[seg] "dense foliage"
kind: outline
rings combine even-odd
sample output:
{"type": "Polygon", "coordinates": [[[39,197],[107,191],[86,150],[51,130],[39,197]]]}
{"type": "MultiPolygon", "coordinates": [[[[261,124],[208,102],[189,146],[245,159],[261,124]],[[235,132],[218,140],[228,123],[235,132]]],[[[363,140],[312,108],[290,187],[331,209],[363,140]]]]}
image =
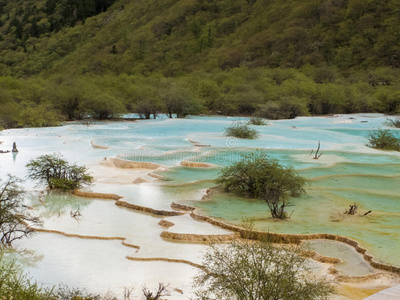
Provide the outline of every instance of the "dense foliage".
{"type": "Polygon", "coordinates": [[[248,123],[250,125],[261,126],[268,125],[266,121],[263,119],[259,117],[255,117],[257,118],[251,118],[248,123]]]}
{"type": "Polygon", "coordinates": [[[35,46],[35,40],[41,37],[45,37],[52,33],[57,32],[66,27],[72,27],[78,24],[82,24],[89,17],[105,11],[116,0],[93,0],[89,1],[79,0],[41,0],[37,1],[33,0],[4,0],[0,2],[0,26],[4,36],[1,40],[0,45],[0,49],[5,51],[10,50],[17,50],[19,53],[19,46],[25,52],[35,46]]]}
{"type": "Polygon", "coordinates": [[[74,120],[89,116],[100,119],[107,119],[126,112],[138,112],[144,118],[153,117],[162,112],[183,117],[188,114],[209,113],[253,115],[269,119],[293,118],[297,115],[366,112],[400,113],[400,35],[399,6],[396,0],[381,1],[373,0],[325,0],[299,1],[265,0],[151,0],[147,1],[111,0],[59,0],[5,0],[0,2],[0,127],[57,125],[62,120],[74,120]]]}
{"type": "Polygon", "coordinates": [[[371,131],[368,136],[367,138],[369,142],[368,146],[374,148],[385,150],[391,150],[400,151],[400,138],[393,133],[389,130],[385,129],[378,129],[380,130],[371,131]]]}
{"type": "Polygon", "coordinates": [[[285,207],[290,204],[287,198],[287,192],[294,196],[298,196],[304,192],[305,179],[297,174],[293,168],[283,166],[275,159],[271,158],[266,154],[262,152],[255,153],[243,154],[243,159],[232,165],[222,169],[216,183],[224,186],[226,191],[232,191],[244,196],[265,200],[269,207],[272,217],[283,219],[288,217],[285,207]]]}
{"type": "Polygon", "coordinates": [[[252,128],[247,124],[239,122],[233,122],[232,126],[227,127],[225,131],[225,135],[228,136],[239,138],[248,139],[255,139],[259,136],[259,132],[253,128],[252,128]]]}
{"type": "Polygon", "coordinates": [[[19,270],[15,264],[11,262],[7,262],[0,251],[0,299],[15,299],[46,300],[56,299],[49,296],[52,294],[51,290],[42,288],[42,287],[25,275],[21,274],[21,270],[19,270]]]}
{"type": "Polygon", "coordinates": [[[307,263],[297,250],[275,246],[269,243],[257,241],[242,241],[233,242],[228,245],[212,245],[204,256],[203,264],[205,268],[195,277],[195,284],[197,288],[197,299],[246,300],[250,299],[265,300],[275,299],[296,300],[318,300],[329,299],[329,295],[333,293],[333,288],[326,282],[317,280],[307,272],[307,263]]]}
{"type": "Polygon", "coordinates": [[[47,184],[50,189],[58,189],[69,190],[74,189],[86,184],[90,184],[93,178],[89,175],[85,166],[79,166],[75,164],[71,164],[67,161],[63,159],[61,155],[54,154],[52,155],[43,155],[30,161],[26,166],[29,172],[28,176],[32,179],[47,184]]]}

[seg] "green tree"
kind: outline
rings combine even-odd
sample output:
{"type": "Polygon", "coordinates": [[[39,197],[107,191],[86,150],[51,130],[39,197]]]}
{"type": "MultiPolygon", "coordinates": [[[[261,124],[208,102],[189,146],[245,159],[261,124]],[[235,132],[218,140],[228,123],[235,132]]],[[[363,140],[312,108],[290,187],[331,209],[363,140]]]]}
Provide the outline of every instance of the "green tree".
{"type": "Polygon", "coordinates": [[[92,176],[89,175],[88,170],[85,166],[79,166],[75,164],[71,164],[67,161],[63,159],[61,155],[57,154],[51,155],[43,155],[30,161],[26,166],[29,172],[28,177],[32,179],[48,185],[50,189],[59,188],[65,190],[69,190],[90,184],[92,180],[92,176]]]}
{"type": "Polygon", "coordinates": [[[141,82],[132,89],[131,94],[131,99],[132,103],[128,104],[130,105],[132,111],[138,113],[141,118],[146,119],[150,119],[152,115],[154,119],[156,118],[161,109],[160,101],[155,88],[151,85],[141,82]]]}
{"type": "Polygon", "coordinates": [[[386,150],[391,150],[400,151],[400,138],[399,138],[393,133],[390,130],[386,129],[378,129],[380,130],[371,131],[369,134],[367,138],[369,142],[368,146],[374,148],[386,150]]]}
{"type": "Polygon", "coordinates": [[[298,196],[304,192],[305,179],[299,175],[292,167],[286,167],[280,164],[277,160],[270,157],[266,154],[262,152],[255,152],[257,153],[243,154],[241,160],[232,165],[222,169],[219,176],[216,180],[216,184],[223,185],[226,191],[230,192],[232,191],[244,196],[265,200],[269,208],[273,218],[283,219],[288,217],[287,213],[285,209],[290,203],[287,196],[288,192],[292,196],[298,196]]]}
{"type": "Polygon", "coordinates": [[[203,300],[223,299],[236,300],[246,300],[250,299],[261,300],[281,299],[290,300],[326,300],[334,291],[328,282],[316,279],[309,272],[306,259],[302,257],[299,249],[294,250],[284,247],[275,246],[267,242],[259,241],[240,240],[227,245],[212,245],[203,257],[203,268],[193,281],[196,288],[196,299],[203,300]]]}
{"type": "Polygon", "coordinates": [[[256,118],[251,118],[248,123],[249,125],[262,126],[267,125],[267,122],[263,119],[258,117],[256,118]]]}
{"type": "MultiPolygon", "coordinates": [[[[8,177],[4,182],[0,182],[0,244],[5,245],[10,245],[14,241],[30,235],[34,232],[30,226],[39,224],[39,219],[30,215],[28,207],[23,204],[23,191],[19,186],[20,180],[12,176],[8,175],[8,177]]],[[[1,279],[0,282],[0,291],[2,290],[1,285],[1,279]]]]}
{"type": "Polygon", "coordinates": [[[164,104],[164,108],[169,117],[171,118],[174,113],[179,118],[183,118],[190,114],[194,114],[200,111],[200,105],[198,100],[188,88],[179,85],[174,82],[166,82],[163,87],[159,91],[159,95],[160,101],[164,104]]]}
{"type": "Polygon", "coordinates": [[[23,109],[19,114],[17,119],[20,126],[34,127],[38,127],[59,126],[60,124],[61,116],[59,112],[54,109],[51,104],[47,103],[43,103],[36,105],[33,103],[23,103],[22,105],[23,109]]]}
{"type": "Polygon", "coordinates": [[[140,100],[136,105],[136,111],[140,117],[140,118],[145,119],[150,119],[153,114],[153,119],[156,119],[158,114],[160,110],[160,107],[157,100],[155,99],[151,99],[153,100],[146,101],[140,100]]]}
{"type": "Polygon", "coordinates": [[[232,122],[234,123],[230,126],[226,128],[225,133],[226,136],[230,136],[238,138],[249,139],[255,139],[259,137],[259,132],[253,128],[252,128],[247,124],[239,122],[232,122]]]}
{"type": "Polygon", "coordinates": [[[11,262],[7,262],[2,253],[0,253],[0,299],[15,299],[46,300],[52,300],[56,297],[52,297],[52,293],[51,289],[47,289],[43,288],[26,275],[21,274],[21,270],[17,267],[15,263],[11,262]]]}
{"type": "Polygon", "coordinates": [[[114,97],[110,95],[102,93],[104,94],[91,95],[87,95],[80,104],[80,111],[82,112],[79,114],[83,117],[89,115],[95,119],[104,120],[113,118],[114,116],[125,112],[125,108],[122,102],[114,97]]]}

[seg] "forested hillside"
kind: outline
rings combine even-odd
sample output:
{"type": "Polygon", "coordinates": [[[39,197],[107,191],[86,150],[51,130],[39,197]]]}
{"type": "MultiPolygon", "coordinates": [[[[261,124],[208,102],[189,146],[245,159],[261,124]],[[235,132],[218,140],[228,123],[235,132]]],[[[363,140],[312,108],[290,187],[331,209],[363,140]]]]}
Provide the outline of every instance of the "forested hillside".
{"type": "Polygon", "coordinates": [[[103,120],[124,112],[135,111],[146,117],[162,112],[177,114],[181,117],[191,113],[254,114],[269,118],[290,118],[299,115],[362,112],[398,113],[400,105],[400,2],[396,0],[173,0],[64,0],[60,1],[4,0],[0,2],[0,86],[0,121],[3,127],[18,126],[42,126],[54,124],[63,119],[73,120],[89,115],[103,120]]]}

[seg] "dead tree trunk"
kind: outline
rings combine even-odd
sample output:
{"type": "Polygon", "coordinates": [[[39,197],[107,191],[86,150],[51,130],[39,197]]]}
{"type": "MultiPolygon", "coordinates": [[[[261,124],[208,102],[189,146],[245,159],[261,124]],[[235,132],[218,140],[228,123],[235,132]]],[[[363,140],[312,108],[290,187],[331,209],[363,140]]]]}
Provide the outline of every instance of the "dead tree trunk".
{"type": "Polygon", "coordinates": [[[157,290],[155,295],[153,295],[153,292],[152,292],[144,286],[142,289],[144,295],[146,300],[158,300],[162,297],[168,295],[169,292],[164,284],[160,283],[159,282],[158,290],[157,290]]]}
{"type": "Polygon", "coordinates": [[[314,159],[319,159],[319,158],[323,153],[318,154],[318,153],[320,149],[320,141],[318,141],[318,147],[315,153],[314,159]]]}
{"type": "Polygon", "coordinates": [[[350,207],[349,211],[346,212],[346,214],[355,215],[357,211],[358,207],[357,203],[352,204],[354,205],[350,205],[350,207]]]}

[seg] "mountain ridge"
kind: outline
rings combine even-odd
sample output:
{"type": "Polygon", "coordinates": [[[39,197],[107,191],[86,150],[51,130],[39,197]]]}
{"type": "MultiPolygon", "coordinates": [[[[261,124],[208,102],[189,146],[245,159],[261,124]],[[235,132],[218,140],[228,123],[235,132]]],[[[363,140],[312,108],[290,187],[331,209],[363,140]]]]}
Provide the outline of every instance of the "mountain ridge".
{"type": "MultiPolygon", "coordinates": [[[[84,1],[94,11],[80,6],[82,18],[74,11],[72,20],[56,30],[49,30],[36,36],[31,31],[32,23],[41,24],[55,16],[38,8],[39,14],[30,14],[9,5],[1,6],[0,76],[11,76],[12,80],[3,78],[3,82],[14,81],[14,90],[7,84],[3,93],[3,105],[16,105],[20,112],[39,104],[45,106],[54,113],[54,120],[63,117],[71,121],[90,114],[97,118],[108,118],[127,111],[141,112],[145,118],[160,112],[176,113],[181,117],[191,113],[256,114],[268,118],[286,118],[298,115],[363,112],[398,113],[400,106],[399,82],[400,52],[400,6],[397,0],[312,0],[294,1],[272,0],[136,0],[98,1],[84,1]],[[26,96],[26,82],[34,82],[36,97],[26,96]],[[17,27],[12,21],[18,18],[23,30],[22,39],[17,27]],[[96,3],[107,3],[107,9],[99,9],[96,3]]],[[[34,124],[19,116],[13,116],[13,125],[2,116],[4,127],[34,124]]],[[[78,0],[62,0],[59,5],[69,7],[83,2],[78,0]]],[[[22,7],[31,7],[32,0],[22,0],[22,7]]],[[[36,2],[47,7],[54,0],[36,2]]],[[[71,15],[65,15],[65,20],[70,20],[71,15]]],[[[16,0],[1,1],[10,4],[16,0]]],[[[35,124],[48,125],[52,122],[35,124]]]]}

